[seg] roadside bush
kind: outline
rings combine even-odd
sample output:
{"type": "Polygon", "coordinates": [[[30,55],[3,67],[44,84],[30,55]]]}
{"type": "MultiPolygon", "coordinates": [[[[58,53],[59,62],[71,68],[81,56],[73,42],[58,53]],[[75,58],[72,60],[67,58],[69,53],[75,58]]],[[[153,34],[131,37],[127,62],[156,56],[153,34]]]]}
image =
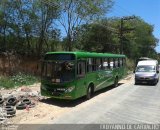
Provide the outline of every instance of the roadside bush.
{"type": "Polygon", "coordinates": [[[133,71],[135,67],[135,65],[134,60],[130,59],[128,59],[127,57],[126,62],[127,71],[133,71]]]}
{"type": "Polygon", "coordinates": [[[0,88],[6,88],[7,89],[15,87],[14,86],[14,82],[12,80],[11,81],[9,77],[0,77],[0,88]]]}
{"type": "Polygon", "coordinates": [[[39,81],[40,80],[36,77],[32,75],[28,75],[27,73],[27,75],[22,73],[19,73],[13,76],[7,77],[1,77],[0,80],[0,87],[6,88],[7,89],[17,87],[24,85],[31,85],[39,81]]]}

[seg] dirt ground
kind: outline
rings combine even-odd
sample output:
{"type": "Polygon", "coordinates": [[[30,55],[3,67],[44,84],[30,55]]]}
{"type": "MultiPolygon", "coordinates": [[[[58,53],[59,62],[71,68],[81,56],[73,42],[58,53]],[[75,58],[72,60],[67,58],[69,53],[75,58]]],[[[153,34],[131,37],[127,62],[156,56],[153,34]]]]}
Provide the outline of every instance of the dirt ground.
{"type": "MultiPolygon", "coordinates": [[[[86,102],[85,98],[82,98],[74,101],[70,101],[58,100],[45,97],[40,96],[40,100],[34,100],[32,101],[36,103],[36,106],[33,108],[26,109],[22,110],[16,110],[16,114],[14,117],[8,118],[8,121],[12,124],[48,124],[48,122],[68,112],[72,109],[76,107],[82,108],[86,106],[90,101],[88,101],[86,102]]],[[[40,91],[40,83],[38,83],[27,87],[33,91],[41,92],[40,91]]],[[[129,76],[123,80],[122,80],[118,83],[121,84],[128,83],[132,78],[132,76],[129,76]]],[[[13,89],[11,90],[2,90],[0,91],[2,95],[7,94],[13,93],[15,90],[13,89]]],[[[101,91],[100,93],[97,94],[101,94],[101,91]]]]}

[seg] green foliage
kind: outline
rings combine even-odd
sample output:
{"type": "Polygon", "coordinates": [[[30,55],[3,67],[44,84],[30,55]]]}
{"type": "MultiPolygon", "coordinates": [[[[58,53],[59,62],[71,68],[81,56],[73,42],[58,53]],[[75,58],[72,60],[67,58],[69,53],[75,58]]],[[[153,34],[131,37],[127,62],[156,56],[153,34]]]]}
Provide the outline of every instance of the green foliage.
{"type": "Polygon", "coordinates": [[[128,59],[127,57],[126,62],[127,71],[133,71],[135,67],[135,61],[131,59],[128,59]]]}
{"type": "Polygon", "coordinates": [[[75,39],[75,44],[78,49],[82,50],[98,52],[107,52],[118,53],[118,42],[117,44],[114,40],[114,33],[110,30],[107,27],[107,20],[106,23],[100,24],[102,23],[95,23],[87,25],[88,24],[81,26],[82,27],[78,28],[79,32],[75,39]]]}
{"type": "Polygon", "coordinates": [[[31,85],[39,81],[40,80],[36,77],[31,75],[27,75],[22,73],[18,73],[18,74],[13,76],[7,77],[1,77],[0,80],[0,87],[3,87],[8,89],[11,88],[18,87],[24,85],[31,85]]]}
{"type": "MultiPolygon", "coordinates": [[[[21,1],[13,0],[1,0],[0,9],[0,52],[8,52],[12,51],[22,55],[41,56],[47,51],[70,50],[79,50],[101,52],[120,53],[121,49],[127,57],[134,60],[140,57],[147,57],[160,59],[156,52],[154,48],[157,46],[158,40],[153,34],[154,26],[147,23],[139,17],[131,20],[124,20],[123,24],[124,30],[128,28],[134,28],[134,31],[124,32],[121,41],[122,39],[123,47],[120,43],[120,28],[121,18],[104,18],[104,16],[112,7],[114,3],[113,0],[46,0],[19,0],[21,1]]],[[[9,83],[12,84],[12,81],[9,83]]]]}
{"type": "Polygon", "coordinates": [[[157,44],[158,40],[154,37],[153,32],[153,25],[151,25],[147,23],[137,16],[135,19],[131,20],[125,20],[123,23],[124,29],[127,29],[134,28],[132,31],[124,32],[123,31],[122,44],[120,44],[120,19],[118,18],[113,18],[100,20],[95,22],[91,24],[85,24],[77,28],[76,27],[75,33],[77,34],[75,37],[75,47],[81,50],[100,52],[120,53],[121,48],[123,43],[123,51],[125,55],[129,58],[134,60],[140,57],[146,57],[157,58],[157,54],[154,48],[158,45],[157,44]]]}
{"type": "MultiPolygon", "coordinates": [[[[75,0],[36,0],[32,1],[28,0],[19,0],[21,1],[13,0],[1,0],[0,9],[0,51],[11,51],[11,50],[20,54],[33,55],[39,56],[44,53],[48,51],[55,51],[59,49],[60,41],[61,43],[60,36],[61,34],[60,29],[64,28],[66,32],[67,37],[67,43],[65,48],[72,47],[71,43],[74,38],[74,31],[72,31],[82,23],[90,22],[104,15],[111,8],[113,4],[112,0],[75,0]],[[58,21],[59,23],[57,27],[58,21]]],[[[63,36],[64,34],[65,32],[63,32],[63,36]]]]}
{"type": "Polygon", "coordinates": [[[6,88],[7,89],[15,87],[14,86],[14,82],[8,77],[0,77],[0,88],[6,88]]]}
{"type": "Polygon", "coordinates": [[[43,1],[39,0],[29,1],[31,0],[23,0],[19,1],[15,0],[9,1],[11,0],[2,0],[0,6],[0,51],[11,51],[11,50],[20,54],[34,55],[38,55],[38,56],[47,51],[51,50],[50,43],[54,44],[58,39],[59,41],[60,31],[54,27],[54,19],[58,19],[57,18],[59,14],[59,11],[57,7],[53,7],[46,5],[43,1]]]}

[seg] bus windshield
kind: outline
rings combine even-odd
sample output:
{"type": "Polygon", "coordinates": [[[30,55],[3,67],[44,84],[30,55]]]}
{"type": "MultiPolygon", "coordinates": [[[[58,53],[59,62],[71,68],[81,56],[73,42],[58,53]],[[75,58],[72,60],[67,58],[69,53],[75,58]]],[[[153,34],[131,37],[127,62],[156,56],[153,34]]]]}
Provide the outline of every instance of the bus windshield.
{"type": "Polygon", "coordinates": [[[54,83],[60,83],[72,81],[75,77],[75,63],[72,61],[45,61],[43,62],[42,71],[42,77],[44,77],[51,80],[54,83]]]}
{"type": "Polygon", "coordinates": [[[155,70],[155,66],[151,66],[148,65],[144,66],[138,66],[136,70],[136,72],[154,72],[155,70]]]}

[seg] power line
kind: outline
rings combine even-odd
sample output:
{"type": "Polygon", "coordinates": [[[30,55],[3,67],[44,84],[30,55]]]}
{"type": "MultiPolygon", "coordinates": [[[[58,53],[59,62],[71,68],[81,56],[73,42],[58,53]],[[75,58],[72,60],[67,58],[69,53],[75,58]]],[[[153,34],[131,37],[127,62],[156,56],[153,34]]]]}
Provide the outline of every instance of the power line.
{"type": "Polygon", "coordinates": [[[110,13],[114,13],[112,14],[120,16],[122,15],[119,11],[118,12],[116,8],[113,8],[113,11],[110,13]]]}
{"type": "Polygon", "coordinates": [[[128,14],[129,15],[133,15],[133,13],[132,13],[124,8],[124,7],[121,6],[116,3],[115,6],[116,6],[124,12],[128,14]]]}

